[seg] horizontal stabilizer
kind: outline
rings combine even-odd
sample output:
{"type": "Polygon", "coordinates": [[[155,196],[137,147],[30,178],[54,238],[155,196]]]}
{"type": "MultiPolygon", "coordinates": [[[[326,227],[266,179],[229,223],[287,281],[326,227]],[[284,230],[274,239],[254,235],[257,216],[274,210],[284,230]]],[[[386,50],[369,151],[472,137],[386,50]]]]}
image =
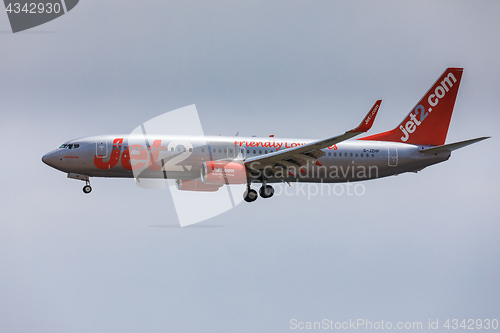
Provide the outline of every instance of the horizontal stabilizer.
{"type": "Polygon", "coordinates": [[[425,154],[436,154],[450,152],[457,149],[462,148],[467,146],[481,141],[489,138],[491,137],[479,137],[481,138],[472,139],[454,143],[450,144],[443,145],[430,148],[427,148],[419,151],[422,153],[425,154]]]}

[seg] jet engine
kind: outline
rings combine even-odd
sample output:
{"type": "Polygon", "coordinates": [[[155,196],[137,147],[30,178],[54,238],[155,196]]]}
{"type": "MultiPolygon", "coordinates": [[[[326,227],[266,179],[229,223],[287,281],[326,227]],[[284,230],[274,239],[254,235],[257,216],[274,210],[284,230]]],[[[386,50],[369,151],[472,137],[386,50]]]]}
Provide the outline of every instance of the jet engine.
{"type": "Polygon", "coordinates": [[[234,162],[216,161],[211,161],[209,162],[205,162],[202,164],[201,175],[201,180],[206,184],[224,185],[225,184],[245,184],[247,181],[247,176],[246,167],[242,164],[234,162]]]}

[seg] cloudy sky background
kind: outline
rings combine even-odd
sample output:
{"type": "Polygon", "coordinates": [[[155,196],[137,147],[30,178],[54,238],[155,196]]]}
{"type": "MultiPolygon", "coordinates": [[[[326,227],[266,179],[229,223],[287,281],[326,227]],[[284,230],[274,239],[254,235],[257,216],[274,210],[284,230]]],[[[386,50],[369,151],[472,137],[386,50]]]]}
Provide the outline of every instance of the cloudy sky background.
{"type": "Polygon", "coordinates": [[[152,1],[82,0],[71,12],[51,22],[22,33],[12,34],[6,14],[0,14],[1,185],[0,256],[0,332],[289,332],[291,319],[306,321],[363,319],[395,322],[439,320],[441,326],[446,319],[500,319],[499,177],[497,145],[500,97],[500,1],[152,1]],[[447,141],[452,142],[488,135],[494,138],[454,152],[451,160],[419,172],[365,183],[364,196],[280,196],[243,205],[192,228],[180,228],[169,192],[140,189],[129,179],[92,179],[93,193],[84,196],[81,181],[66,179],[66,175],[41,163],[41,156],[67,140],[83,136],[130,132],[138,125],[169,110],[196,103],[205,134],[325,138],[355,127],[377,99],[384,100],[371,134],[394,128],[448,66],[465,68],[447,141]]]}

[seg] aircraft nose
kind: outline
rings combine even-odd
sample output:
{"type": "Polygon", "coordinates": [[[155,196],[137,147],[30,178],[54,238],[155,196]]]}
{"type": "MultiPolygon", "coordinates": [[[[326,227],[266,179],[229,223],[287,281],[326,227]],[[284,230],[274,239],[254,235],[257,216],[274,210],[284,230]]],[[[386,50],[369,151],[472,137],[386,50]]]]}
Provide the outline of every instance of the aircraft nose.
{"type": "Polygon", "coordinates": [[[50,152],[46,154],[42,157],[42,162],[52,167],[53,167],[54,163],[54,153],[52,152],[50,152]]]}

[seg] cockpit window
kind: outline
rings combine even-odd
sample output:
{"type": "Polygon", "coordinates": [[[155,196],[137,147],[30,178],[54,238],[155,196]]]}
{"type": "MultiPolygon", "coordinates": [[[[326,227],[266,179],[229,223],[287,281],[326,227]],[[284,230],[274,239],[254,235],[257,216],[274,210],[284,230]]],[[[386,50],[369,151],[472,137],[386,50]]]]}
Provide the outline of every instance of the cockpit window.
{"type": "Polygon", "coordinates": [[[76,149],[80,147],[80,144],[76,143],[77,144],[63,144],[58,148],[61,149],[76,149]]]}

